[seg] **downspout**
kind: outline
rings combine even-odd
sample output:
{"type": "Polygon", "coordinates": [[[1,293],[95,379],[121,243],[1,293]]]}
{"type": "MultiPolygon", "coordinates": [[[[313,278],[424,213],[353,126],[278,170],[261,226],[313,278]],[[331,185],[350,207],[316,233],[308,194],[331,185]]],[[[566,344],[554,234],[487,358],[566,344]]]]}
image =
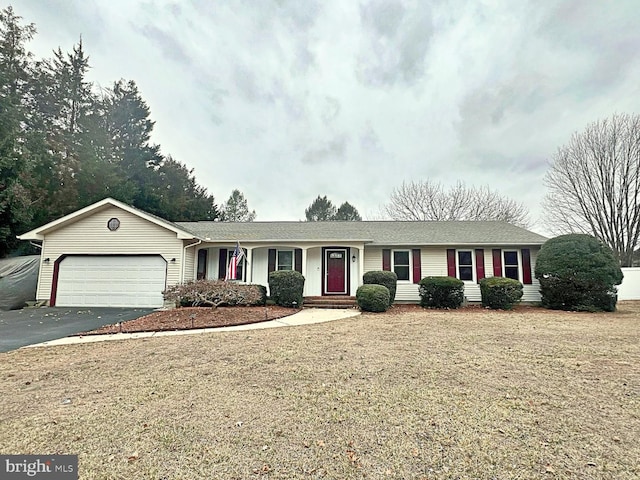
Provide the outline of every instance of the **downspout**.
{"type": "MultiPolygon", "coordinates": [[[[202,243],[201,239],[196,242],[185,246],[183,249],[181,264],[180,279],[180,284],[184,283],[185,257],[186,259],[186,250],[191,247],[194,247],[202,243]]],[[[195,262],[198,259],[194,259],[195,262]]]]}

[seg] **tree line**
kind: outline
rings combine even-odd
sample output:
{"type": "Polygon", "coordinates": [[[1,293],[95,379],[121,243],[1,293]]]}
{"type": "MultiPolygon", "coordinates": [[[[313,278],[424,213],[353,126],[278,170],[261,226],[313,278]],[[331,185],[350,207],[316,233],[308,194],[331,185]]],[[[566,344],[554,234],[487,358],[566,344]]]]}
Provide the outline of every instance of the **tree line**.
{"type": "MultiPolygon", "coordinates": [[[[192,169],[169,155],[162,154],[160,146],[150,141],[154,123],[150,118],[150,110],[133,80],[117,80],[108,88],[98,89],[86,78],[91,65],[81,40],[67,53],[58,48],[49,59],[35,59],[26,46],[36,33],[35,25],[23,23],[10,6],[0,11],[0,258],[19,246],[15,235],[46,223],[108,196],[172,221],[193,220],[253,221],[256,216],[239,190],[234,190],[226,203],[218,207],[208,190],[197,183],[192,169]]],[[[549,191],[545,197],[543,222],[555,233],[579,232],[592,234],[611,248],[623,266],[630,266],[639,255],[640,227],[640,116],[622,114],[592,123],[582,132],[575,132],[567,145],[560,147],[552,159],[544,182],[549,191]]],[[[530,225],[529,211],[523,204],[503,196],[488,187],[470,187],[461,182],[448,189],[430,180],[413,180],[393,189],[388,203],[383,206],[382,216],[394,220],[501,220],[525,227],[530,225]]],[[[326,197],[318,196],[305,211],[306,221],[346,220],[357,221],[362,219],[356,208],[347,202],[337,207],[326,197]]]]}
{"type": "Polygon", "coordinates": [[[15,235],[36,227],[106,197],[112,197],[169,220],[215,220],[220,213],[212,195],[196,181],[192,170],[176,159],[162,154],[160,146],[150,141],[154,123],[150,119],[150,110],[134,81],[117,80],[108,88],[98,90],[86,77],[91,65],[81,40],[67,53],[58,48],[49,59],[35,59],[26,46],[36,33],[34,24],[24,24],[10,6],[0,11],[0,258],[17,246],[15,235]]]}

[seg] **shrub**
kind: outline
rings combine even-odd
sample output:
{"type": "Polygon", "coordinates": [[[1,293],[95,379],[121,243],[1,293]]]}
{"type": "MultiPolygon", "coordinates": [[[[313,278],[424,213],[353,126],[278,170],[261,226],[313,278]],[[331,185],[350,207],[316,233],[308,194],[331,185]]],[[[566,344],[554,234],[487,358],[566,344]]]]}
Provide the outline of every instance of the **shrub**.
{"type": "Polygon", "coordinates": [[[390,307],[390,294],[389,290],[386,286],[377,284],[366,284],[359,287],[356,292],[356,298],[358,305],[363,311],[374,312],[384,312],[390,307]]]}
{"type": "Polygon", "coordinates": [[[257,285],[253,285],[258,288],[260,294],[260,298],[259,301],[255,304],[258,305],[263,306],[267,304],[267,287],[263,285],[255,284],[257,285]]]}
{"type": "Polygon", "coordinates": [[[397,276],[395,272],[387,271],[368,271],[363,276],[363,284],[376,284],[385,286],[389,291],[390,298],[389,299],[389,305],[393,304],[395,300],[397,285],[397,276]]]}
{"type": "Polygon", "coordinates": [[[550,239],[542,246],[536,262],[535,277],[539,280],[543,307],[554,309],[584,311],[615,311],[617,298],[617,290],[615,286],[622,282],[623,274],[611,249],[594,237],[583,234],[569,234],[550,239]]]}
{"type": "Polygon", "coordinates": [[[419,284],[419,292],[421,299],[421,306],[432,308],[457,308],[461,306],[464,300],[464,282],[454,277],[429,276],[423,278],[419,284]]]}
{"type": "Polygon", "coordinates": [[[244,306],[264,304],[262,300],[266,297],[263,293],[264,286],[258,285],[249,285],[232,282],[227,282],[219,280],[198,280],[182,284],[174,285],[166,289],[163,293],[165,300],[172,301],[181,306],[209,306],[216,308],[223,305],[232,306],[244,306]]]}
{"type": "Polygon", "coordinates": [[[303,303],[303,294],[305,278],[298,271],[286,271],[274,271],[269,274],[269,282],[270,298],[278,305],[288,307],[301,307],[303,303]]]}
{"type": "Polygon", "coordinates": [[[480,285],[482,305],[494,309],[500,309],[507,310],[512,309],[514,305],[520,301],[523,295],[523,285],[519,281],[509,278],[495,277],[485,278],[480,281],[480,285]]]}

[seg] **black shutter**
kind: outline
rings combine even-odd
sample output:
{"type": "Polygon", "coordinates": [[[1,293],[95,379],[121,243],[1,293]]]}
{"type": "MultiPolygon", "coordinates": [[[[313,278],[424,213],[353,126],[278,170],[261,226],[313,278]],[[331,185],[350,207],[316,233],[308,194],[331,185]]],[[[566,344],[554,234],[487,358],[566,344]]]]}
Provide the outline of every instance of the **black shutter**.
{"type": "Polygon", "coordinates": [[[220,248],[219,253],[219,268],[218,279],[224,280],[226,278],[227,260],[227,249],[223,248],[220,248]]]}
{"type": "Polygon", "coordinates": [[[295,256],[295,270],[300,273],[302,273],[302,249],[298,248],[296,248],[294,252],[295,256]]]}
{"type": "Polygon", "coordinates": [[[276,249],[269,249],[268,252],[268,273],[270,273],[276,270],[276,249]]]}

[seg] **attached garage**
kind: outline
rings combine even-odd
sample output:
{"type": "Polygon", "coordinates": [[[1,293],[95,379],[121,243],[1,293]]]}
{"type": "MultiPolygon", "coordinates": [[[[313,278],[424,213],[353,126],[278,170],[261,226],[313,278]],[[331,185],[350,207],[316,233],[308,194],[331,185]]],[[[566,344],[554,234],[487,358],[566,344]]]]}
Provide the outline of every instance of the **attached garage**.
{"type": "Polygon", "coordinates": [[[166,281],[167,263],[163,257],[158,255],[104,255],[98,256],[78,255],[61,258],[56,267],[58,272],[57,279],[54,283],[52,299],[56,306],[65,307],[138,307],[155,308],[163,306],[163,297],[161,292],[165,289],[166,281]]]}

